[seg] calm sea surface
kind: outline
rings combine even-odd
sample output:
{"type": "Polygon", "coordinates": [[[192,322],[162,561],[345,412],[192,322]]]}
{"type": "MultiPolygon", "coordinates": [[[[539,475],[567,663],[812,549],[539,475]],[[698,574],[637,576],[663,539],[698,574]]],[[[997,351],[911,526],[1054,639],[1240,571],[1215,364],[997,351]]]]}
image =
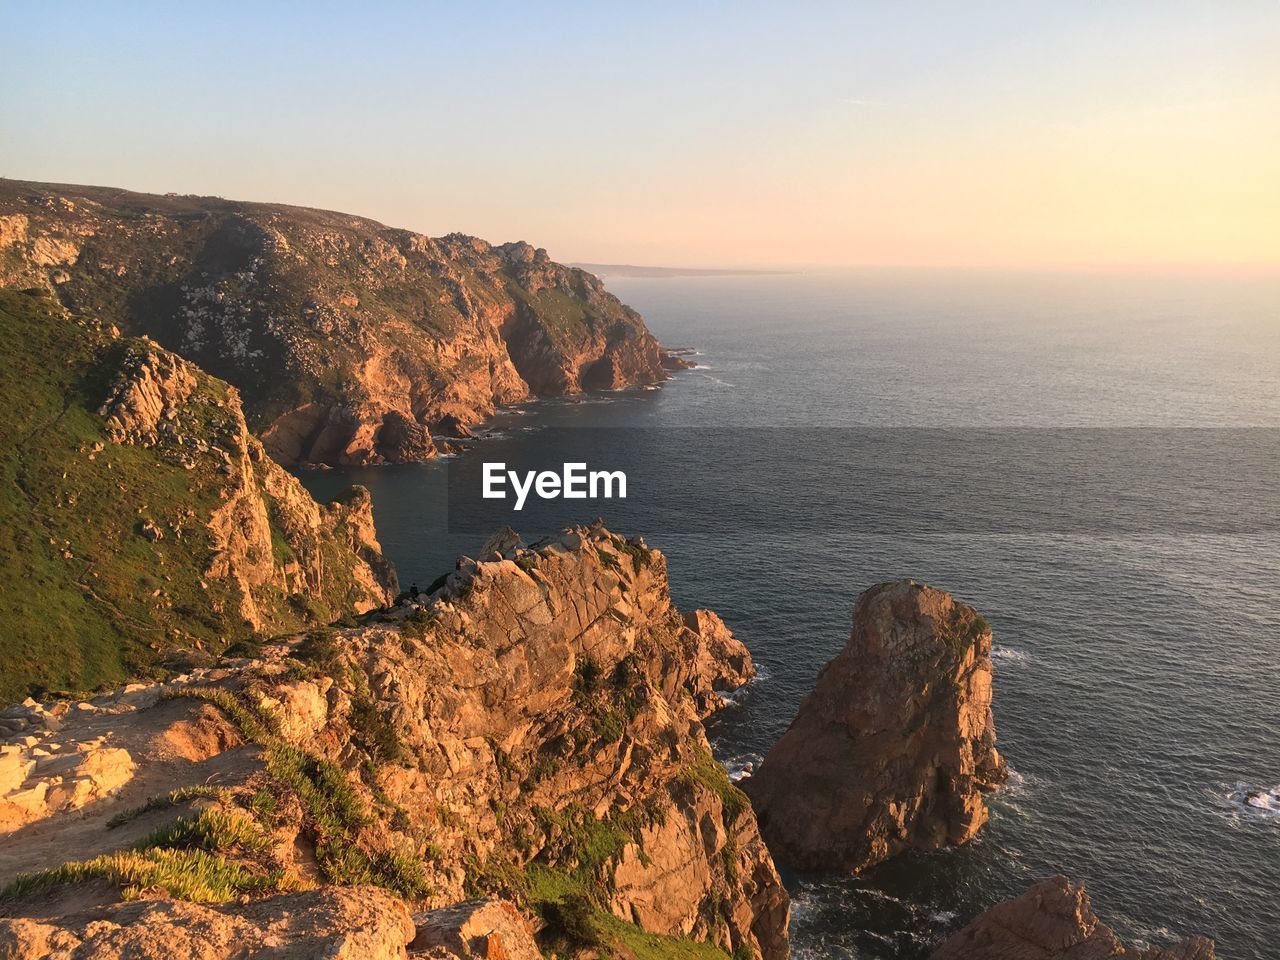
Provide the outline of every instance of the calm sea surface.
{"type": "Polygon", "coordinates": [[[422,465],[306,473],[304,483],[323,497],[354,481],[371,488],[380,538],[406,583],[428,584],[504,522],[533,540],[568,522],[603,515],[615,531],[640,534],[667,554],[677,604],[715,608],[754,652],[763,674],[709,730],[731,771],[758,759],[786,727],[821,666],[845,644],[854,597],[875,582],[907,575],[948,589],[986,614],[996,632],[996,729],[1013,773],[981,838],[960,850],[902,858],[858,878],[785,877],[794,899],[793,940],[798,958],[917,958],[982,909],[1057,871],[1087,883],[1099,913],[1126,937],[1157,944],[1183,932],[1213,935],[1226,960],[1280,957],[1280,796],[1271,810],[1243,802],[1248,792],[1280,784],[1280,279],[880,273],[611,281],[609,287],[641,312],[663,343],[696,349],[698,366],[659,388],[539,404],[498,417],[493,434],[461,458],[422,465]],[[483,459],[524,470],[576,459],[629,474],[627,501],[532,503],[521,512],[477,497],[483,459]]]}

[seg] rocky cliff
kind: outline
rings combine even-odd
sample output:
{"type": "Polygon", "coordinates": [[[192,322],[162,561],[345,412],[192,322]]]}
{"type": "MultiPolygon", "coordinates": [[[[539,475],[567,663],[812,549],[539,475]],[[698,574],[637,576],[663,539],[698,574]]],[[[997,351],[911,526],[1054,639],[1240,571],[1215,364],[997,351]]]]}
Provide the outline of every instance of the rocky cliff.
{"type": "Polygon", "coordinates": [[[506,897],[546,948],[577,956],[669,957],[678,937],[681,956],[786,958],[788,903],[748,803],[713,759],[699,720],[752,671],[748,654],[717,618],[702,611],[686,619],[671,605],[662,553],[597,528],[572,530],[528,548],[503,543],[459,564],[430,597],[373,615],[363,627],[321,631],[265,648],[254,658],[201,669],[164,685],[135,685],[88,702],[28,703],[0,716],[11,737],[0,750],[0,877],[26,874],[0,894],[0,940],[35,956],[46,941],[127,944],[138,951],[167,924],[173,937],[206,926],[248,943],[264,937],[263,928],[334,931],[335,888],[357,890],[345,906],[389,952],[436,950],[435,956],[522,956],[515,926],[492,948],[458,902],[483,895],[506,897]],[[371,885],[390,892],[400,908],[357,892],[371,885]],[[158,907],[151,897],[164,894],[205,906],[158,907]],[[312,910],[331,911],[327,919],[298,917],[312,910]]]}
{"type": "Polygon", "coordinates": [[[945,943],[932,955],[932,960],[1108,960],[1214,960],[1215,951],[1213,942],[1197,935],[1169,947],[1134,948],[1123,945],[1115,935],[1094,913],[1083,885],[1070,883],[1065,877],[1058,876],[1039,883],[1018,898],[997,905],[984,913],[945,943]]]}
{"type": "Polygon", "coordinates": [[[288,631],[380,607],[395,595],[395,574],[376,541],[367,491],[356,487],[327,507],[314,502],[297,481],[269,459],[247,429],[237,391],[145,338],[121,338],[109,324],[70,315],[49,297],[0,290],[0,396],[7,412],[7,427],[0,437],[0,468],[5,473],[0,506],[0,603],[5,612],[5,633],[0,645],[0,697],[11,701],[33,690],[89,689],[170,663],[206,659],[259,631],[288,631]]]}
{"type": "Polygon", "coordinates": [[[775,857],[800,869],[857,872],[907,849],[931,849],[969,841],[988,818],[982,794],[1005,780],[1005,766],[996,750],[992,706],[991,630],[979,613],[942,591],[911,581],[898,581],[869,588],[856,600],[851,638],[841,653],[822,670],[813,693],[804,701],[790,728],[768,753],[757,773],[742,784],[756,808],[763,833],[775,857]]]}
{"type": "Polygon", "coordinates": [[[205,197],[152,196],[119,190],[0,180],[0,286],[48,289],[74,312],[98,317],[133,335],[145,335],[241,390],[251,426],[280,463],[357,464],[425,459],[435,453],[431,433],[446,424],[472,424],[492,414],[495,404],[659,381],[684,362],[663,352],[638,314],[615,299],[590,273],[553,263],[544,252],[521,242],[496,246],[457,233],[435,239],[344,214],[270,204],[240,203],[205,197]]]}

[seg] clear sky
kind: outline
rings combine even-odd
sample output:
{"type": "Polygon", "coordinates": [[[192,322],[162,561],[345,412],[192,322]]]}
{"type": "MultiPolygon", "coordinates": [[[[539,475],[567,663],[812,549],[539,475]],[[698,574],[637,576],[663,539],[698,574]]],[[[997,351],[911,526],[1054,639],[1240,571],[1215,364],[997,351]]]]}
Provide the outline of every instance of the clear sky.
{"type": "Polygon", "coordinates": [[[697,266],[908,264],[1048,266],[1280,264],[1280,4],[1273,0],[916,3],[910,2],[458,3],[34,3],[0,0],[6,39],[0,62],[0,176],[278,201],[345,210],[433,234],[459,230],[495,241],[526,238],[563,260],[697,266]]]}

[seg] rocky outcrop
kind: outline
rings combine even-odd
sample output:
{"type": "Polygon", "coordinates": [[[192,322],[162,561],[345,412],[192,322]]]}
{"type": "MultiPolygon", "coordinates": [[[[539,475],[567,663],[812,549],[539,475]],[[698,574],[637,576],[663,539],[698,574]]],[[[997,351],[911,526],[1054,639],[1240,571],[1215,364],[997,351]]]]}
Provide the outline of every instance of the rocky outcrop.
{"type": "Polygon", "coordinates": [[[411,946],[413,953],[437,960],[452,958],[473,958],[477,960],[542,960],[543,956],[536,943],[529,922],[511,902],[489,898],[466,901],[455,906],[415,916],[416,934],[411,946]]]}
{"type": "Polygon", "coordinates": [[[279,633],[327,623],[384,605],[398,592],[393,568],[380,554],[367,491],[352,489],[327,506],[316,503],[296,479],[268,458],[248,429],[237,390],[146,338],[121,338],[98,320],[69,315],[51,298],[0,290],[0,338],[5,356],[0,390],[14,426],[0,438],[0,462],[16,492],[3,523],[8,534],[0,550],[0,601],[8,615],[1,647],[0,697],[13,701],[36,689],[90,689],[148,671],[154,664],[207,658],[260,630],[279,633]]]}
{"type": "Polygon", "coordinates": [[[720,617],[712,611],[700,609],[685,614],[683,622],[697,641],[691,657],[699,688],[720,692],[736,691],[756,677],[756,669],[748,650],[732,633],[720,617]]]}
{"type": "Polygon", "coordinates": [[[1082,884],[1073,884],[1064,877],[1058,876],[1041,882],[1016,899],[999,904],[984,913],[947,941],[932,956],[932,960],[1106,960],[1113,957],[1122,960],[1214,960],[1215,952],[1212,941],[1196,935],[1170,947],[1127,948],[1094,913],[1082,884]]]}
{"type": "Polygon", "coordinates": [[[241,390],[252,427],[281,464],[361,464],[424,459],[435,454],[428,430],[442,423],[455,435],[491,414],[496,406],[537,396],[661,382],[677,364],[661,349],[639,315],[608,293],[594,275],[550,261],[545,251],[520,242],[497,247],[460,233],[433,239],[344,214],[276,205],[0,180],[0,286],[47,289],[75,312],[98,317],[133,335],[146,335],[241,390]]]}
{"type": "MultiPolygon", "coordinates": [[[[75,812],[47,808],[10,825],[0,847],[0,877],[49,867],[52,849],[79,861],[68,876],[105,879],[97,896],[139,896],[142,889],[215,902],[268,896],[294,889],[371,882],[397,891],[418,914],[417,944],[466,956],[521,956],[520,926],[508,907],[459,903],[494,896],[510,899],[535,931],[545,916],[577,918],[554,929],[554,936],[607,941],[621,927],[710,942],[737,956],[786,959],[788,901],[747,801],[712,757],[700,720],[743,673],[742,651],[719,619],[702,611],[688,624],[671,603],[663,554],[598,527],[572,529],[524,548],[510,531],[490,541],[479,560],[462,559],[435,593],[373,615],[364,626],[316,632],[265,648],[257,658],[203,668],[162,685],[138,686],[79,705],[40,704],[12,739],[15,788],[31,789],[35,752],[86,744],[128,756],[136,773],[75,812]],[[158,827],[163,838],[196,836],[222,886],[197,886],[165,872],[166,840],[155,841],[158,827]],[[36,718],[60,712],[56,732],[36,718]],[[728,660],[717,668],[713,649],[728,651],[728,660]],[[130,888],[119,876],[145,876],[130,888]]],[[[41,885],[60,881],[26,880],[28,894],[0,906],[0,916],[72,926],[41,885]]],[[[239,917],[237,906],[209,907],[239,917]]]]}
{"type": "Polygon", "coordinates": [[[1005,780],[1005,766],[995,748],[992,697],[991,631],[985,620],[970,607],[929,586],[905,580],[873,586],[856,600],[850,642],[820,673],[814,692],[804,701],[790,728],[770,751],[756,774],[744,782],[773,855],[799,869],[857,872],[907,849],[933,849],[970,840],[988,818],[982,794],[1005,780]]]}

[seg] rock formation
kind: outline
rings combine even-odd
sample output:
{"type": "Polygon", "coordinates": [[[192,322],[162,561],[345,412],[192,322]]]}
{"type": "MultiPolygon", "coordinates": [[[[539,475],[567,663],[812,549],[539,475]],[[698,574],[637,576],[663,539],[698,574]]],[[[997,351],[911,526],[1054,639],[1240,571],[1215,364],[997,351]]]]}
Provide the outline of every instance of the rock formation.
{"type": "Polygon", "coordinates": [[[907,849],[931,849],[969,841],[988,818],[982,794],[1005,780],[1005,767],[996,750],[991,707],[991,632],[984,618],[946,593],[912,581],[898,581],[869,588],[856,600],[851,638],[841,653],[824,668],[789,729],[768,753],[759,770],[742,784],[755,806],[763,834],[776,858],[804,870],[857,872],[907,849]]]}
{"type": "MultiPolygon", "coordinates": [[[[462,560],[435,593],[373,615],[364,626],[320,631],[265,647],[253,658],[202,668],[163,684],[139,684],[89,701],[32,704],[12,713],[2,757],[0,878],[34,873],[0,894],[5,935],[36,944],[77,938],[105,951],[109,929],[114,945],[145,936],[135,917],[190,916],[175,925],[204,924],[253,943],[334,888],[373,884],[398,894],[409,913],[382,907],[367,922],[393,957],[397,941],[445,956],[521,957],[526,946],[511,908],[459,903],[494,895],[511,899],[531,931],[575,943],[634,945],[650,934],[707,941],[731,954],[777,960],[787,957],[788,902],[748,803],[712,757],[700,719],[746,672],[743,651],[717,617],[703,612],[686,620],[671,604],[663,554],[596,525],[524,547],[509,535],[495,539],[486,560],[462,560]],[[94,786],[79,806],[46,802],[100,757],[112,757],[116,777],[94,786]],[[205,906],[159,906],[148,898],[160,892],[205,906]],[[86,922],[86,899],[107,927],[86,922]]],[[[341,921],[312,922],[319,945],[341,921]]]]}
{"type": "Polygon", "coordinates": [[[541,396],[658,382],[681,363],[661,349],[638,315],[605,291],[596,276],[552,262],[544,251],[521,242],[496,246],[459,234],[434,239],[348,215],[287,206],[0,180],[0,286],[46,289],[71,310],[115,324],[128,334],[145,335],[241,390],[252,429],[260,434],[270,455],[285,466],[310,463],[337,465],[426,459],[435,453],[429,431],[460,435],[499,405],[541,396]]]}
{"type": "Polygon", "coordinates": [[[270,460],[248,430],[236,390],[145,338],[119,338],[95,319],[70,316],[50,298],[0,290],[0,338],[5,356],[0,391],[13,425],[0,442],[0,464],[12,495],[0,502],[0,601],[6,611],[6,634],[0,646],[0,695],[12,701],[35,689],[93,689],[174,658],[209,657],[259,631],[288,631],[381,607],[397,592],[393,567],[381,556],[367,491],[355,487],[328,506],[317,504],[294,477],[270,460]]]}
{"type": "Polygon", "coordinates": [[[1123,946],[1115,935],[1093,912],[1083,885],[1070,883],[1065,877],[1057,876],[1041,882],[1017,898],[997,905],[984,913],[942,945],[932,956],[932,960],[1110,960],[1214,960],[1215,952],[1213,942],[1197,935],[1170,947],[1135,948],[1123,946]]]}

